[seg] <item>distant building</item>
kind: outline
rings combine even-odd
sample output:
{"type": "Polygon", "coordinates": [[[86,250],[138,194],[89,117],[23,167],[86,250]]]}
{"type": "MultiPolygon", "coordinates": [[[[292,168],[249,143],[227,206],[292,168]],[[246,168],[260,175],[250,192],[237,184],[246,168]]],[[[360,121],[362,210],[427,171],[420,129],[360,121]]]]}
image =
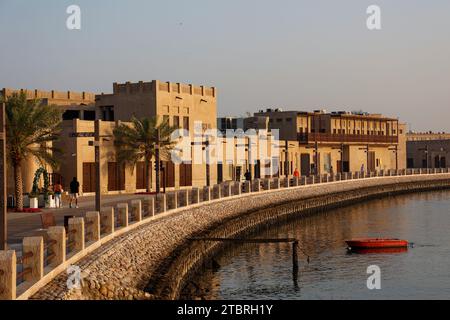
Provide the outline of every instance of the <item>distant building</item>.
{"type": "Polygon", "coordinates": [[[358,171],[362,169],[371,171],[406,168],[406,125],[399,123],[399,119],[393,119],[377,114],[371,114],[360,112],[333,112],[329,113],[324,110],[318,110],[313,112],[283,111],[279,109],[269,109],[256,112],[254,117],[267,117],[270,130],[279,129],[279,137],[288,146],[293,146],[293,154],[284,155],[291,158],[282,160],[282,174],[290,173],[292,167],[298,167],[303,175],[308,175],[312,172],[320,173],[358,171]],[[295,144],[299,145],[295,150],[295,144]]]}
{"type": "Polygon", "coordinates": [[[239,129],[244,130],[244,118],[230,117],[221,117],[217,119],[217,129],[222,132],[224,132],[227,130],[235,130],[239,129]]]}
{"type": "Polygon", "coordinates": [[[433,133],[435,132],[419,133],[411,132],[407,134],[407,164],[408,168],[445,168],[450,167],[450,133],[433,133]]]}

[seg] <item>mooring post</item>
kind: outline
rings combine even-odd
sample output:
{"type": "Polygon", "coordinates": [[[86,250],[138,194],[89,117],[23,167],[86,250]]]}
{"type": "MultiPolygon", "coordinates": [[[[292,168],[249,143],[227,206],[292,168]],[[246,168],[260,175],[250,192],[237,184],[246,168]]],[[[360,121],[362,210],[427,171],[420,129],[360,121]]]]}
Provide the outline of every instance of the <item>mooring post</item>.
{"type": "Polygon", "coordinates": [[[293,257],[292,255],[293,261],[293,276],[294,284],[297,288],[298,284],[299,266],[298,263],[298,247],[299,243],[298,240],[295,240],[292,244],[292,251],[293,257]]]}

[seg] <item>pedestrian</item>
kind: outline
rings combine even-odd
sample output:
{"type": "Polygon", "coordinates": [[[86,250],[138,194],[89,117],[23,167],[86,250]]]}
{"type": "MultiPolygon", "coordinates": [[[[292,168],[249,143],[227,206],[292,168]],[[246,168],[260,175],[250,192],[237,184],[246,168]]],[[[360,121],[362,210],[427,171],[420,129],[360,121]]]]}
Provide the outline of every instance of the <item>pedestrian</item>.
{"type": "Polygon", "coordinates": [[[244,175],[244,176],[246,180],[247,181],[251,181],[251,175],[248,169],[245,174],[244,175]]]}
{"type": "Polygon", "coordinates": [[[300,173],[298,169],[296,167],[294,171],[294,176],[295,178],[299,178],[300,177],[300,173]]]}
{"type": "Polygon", "coordinates": [[[63,190],[62,186],[60,182],[56,182],[53,187],[53,189],[55,197],[55,204],[56,208],[62,208],[62,198],[61,200],[63,190]]]}
{"type": "Polygon", "coordinates": [[[79,187],[80,185],[75,176],[70,184],[70,200],[69,207],[72,208],[72,202],[75,201],[75,207],[78,208],[78,203],[79,187]]]}

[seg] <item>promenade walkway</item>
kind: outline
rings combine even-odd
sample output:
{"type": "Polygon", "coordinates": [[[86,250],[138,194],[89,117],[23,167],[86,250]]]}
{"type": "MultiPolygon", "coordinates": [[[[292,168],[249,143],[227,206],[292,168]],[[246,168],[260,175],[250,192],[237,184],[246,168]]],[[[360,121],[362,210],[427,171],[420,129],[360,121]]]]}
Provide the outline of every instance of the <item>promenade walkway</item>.
{"type": "MultiPolygon", "coordinates": [[[[8,212],[8,244],[13,248],[22,243],[22,238],[39,234],[42,226],[40,217],[41,213],[22,213],[8,212]]],[[[78,199],[79,208],[69,208],[68,200],[63,203],[63,208],[59,209],[42,209],[42,212],[51,212],[54,214],[57,225],[63,225],[65,216],[69,215],[79,217],[84,216],[86,212],[95,210],[95,196],[87,196],[78,199]]],[[[127,202],[134,199],[140,199],[144,197],[143,195],[127,194],[123,194],[121,195],[106,195],[102,196],[102,207],[109,207],[117,205],[118,203],[127,202]]]]}

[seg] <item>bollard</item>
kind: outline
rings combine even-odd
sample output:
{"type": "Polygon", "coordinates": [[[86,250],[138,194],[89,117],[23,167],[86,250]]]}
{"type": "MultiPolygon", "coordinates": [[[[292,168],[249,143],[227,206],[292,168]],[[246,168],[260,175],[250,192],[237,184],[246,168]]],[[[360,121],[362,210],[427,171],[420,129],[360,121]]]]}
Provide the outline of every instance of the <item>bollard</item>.
{"type": "Polygon", "coordinates": [[[265,190],[270,190],[271,188],[271,179],[265,179],[263,183],[263,186],[265,190]]]}
{"type": "Polygon", "coordinates": [[[156,197],[157,214],[158,213],[162,213],[167,211],[167,209],[166,194],[158,194],[156,197]]]}
{"type": "Polygon", "coordinates": [[[9,250],[11,251],[0,251],[0,300],[16,300],[16,294],[17,262],[16,255],[15,251],[9,250]]]}
{"type": "Polygon", "coordinates": [[[114,233],[115,229],[115,221],[114,208],[110,207],[110,208],[105,209],[105,211],[101,213],[101,223],[102,227],[101,232],[106,234],[110,234],[114,233]]]}
{"type": "Polygon", "coordinates": [[[23,239],[23,271],[28,269],[31,271],[23,276],[24,281],[35,282],[39,281],[44,275],[44,248],[43,237],[27,237],[23,239]]]}
{"type": "Polygon", "coordinates": [[[65,227],[61,226],[56,226],[54,227],[49,227],[47,233],[49,240],[53,241],[49,248],[54,256],[51,260],[49,264],[54,267],[58,266],[66,261],[66,232],[65,227]]]}
{"type": "MultiPolygon", "coordinates": [[[[251,189],[251,193],[252,192],[256,193],[261,191],[261,183],[259,179],[256,179],[253,184],[253,188],[251,189]]],[[[251,188],[251,183],[250,181],[249,187],[251,188]]]]}
{"type": "Polygon", "coordinates": [[[180,203],[180,207],[187,207],[189,202],[188,200],[189,198],[188,191],[186,188],[185,190],[181,190],[179,193],[180,195],[179,199],[180,203]]]}
{"type": "Polygon", "coordinates": [[[220,199],[222,197],[221,192],[221,185],[215,185],[213,188],[213,199],[220,199]]]}
{"type": "Polygon", "coordinates": [[[232,184],[231,182],[224,185],[224,197],[228,197],[232,196],[232,184]]]}
{"type": "Polygon", "coordinates": [[[241,195],[242,191],[243,183],[241,182],[239,182],[235,184],[235,191],[234,195],[239,195],[237,196],[241,195]]]}
{"type": "MultiPolygon", "coordinates": [[[[244,184],[243,189],[244,187],[244,193],[250,193],[251,191],[251,182],[249,181],[245,181],[244,184]]],[[[252,182],[255,184],[256,184],[257,181],[252,182]]]]}
{"type": "Polygon", "coordinates": [[[290,178],[288,177],[286,177],[284,181],[284,186],[285,188],[289,188],[290,186],[290,178]]]}
{"type": "Polygon", "coordinates": [[[172,192],[171,195],[170,193],[166,199],[167,205],[167,209],[169,210],[173,210],[178,208],[178,193],[176,192],[172,192]]]}
{"type": "Polygon", "coordinates": [[[280,178],[276,178],[274,182],[275,183],[274,188],[276,189],[280,189],[280,178]]]}
{"type": "Polygon", "coordinates": [[[100,240],[100,216],[99,212],[95,211],[91,212],[87,212],[86,215],[86,240],[87,242],[91,241],[95,242],[99,240],[100,240]]]}
{"type": "Polygon", "coordinates": [[[315,184],[315,175],[313,175],[312,178],[312,184],[315,184]]]}
{"type": "Polygon", "coordinates": [[[211,196],[212,194],[211,187],[207,187],[209,186],[205,187],[204,186],[203,193],[203,200],[204,202],[208,202],[211,201],[211,196]]]}
{"type": "Polygon", "coordinates": [[[75,252],[81,251],[85,249],[85,240],[84,219],[82,218],[71,218],[68,223],[69,225],[69,237],[71,243],[68,245],[74,249],[70,251],[77,251],[75,252]]]}
{"type": "Polygon", "coordinates": [[[300,181],[299,177],[294,177],[294,187],[298,187],[300,185],[300,181]]]}
{"type": "Polygon", "coordinates": [[[134,221],[138,222],[142,221],[142,204],[141,200],[132,200],[131,203],[131,213],[133,217],[134,221]]]}
{"type": "Polygon", "coordinates": [[[154,197],[150,196],[148,197],[146,197],[141,200],[142,204],[142,215],[146,217],[151,217],[155,215],[155,204],[154,197]]]}
{"type": "Polygon", "coordinates": [[[128,204],[126,203],[118,203],[117,206],[118,213],[119,225],[122,227],[128,227],[129,221],[128,204]]]}
{"type": "Polygon", "coordinates": [[[196,204],[200,203],[200,190],[199,188],[195,188],[191,190],[191,200],[190,204],[196,204]]]}

